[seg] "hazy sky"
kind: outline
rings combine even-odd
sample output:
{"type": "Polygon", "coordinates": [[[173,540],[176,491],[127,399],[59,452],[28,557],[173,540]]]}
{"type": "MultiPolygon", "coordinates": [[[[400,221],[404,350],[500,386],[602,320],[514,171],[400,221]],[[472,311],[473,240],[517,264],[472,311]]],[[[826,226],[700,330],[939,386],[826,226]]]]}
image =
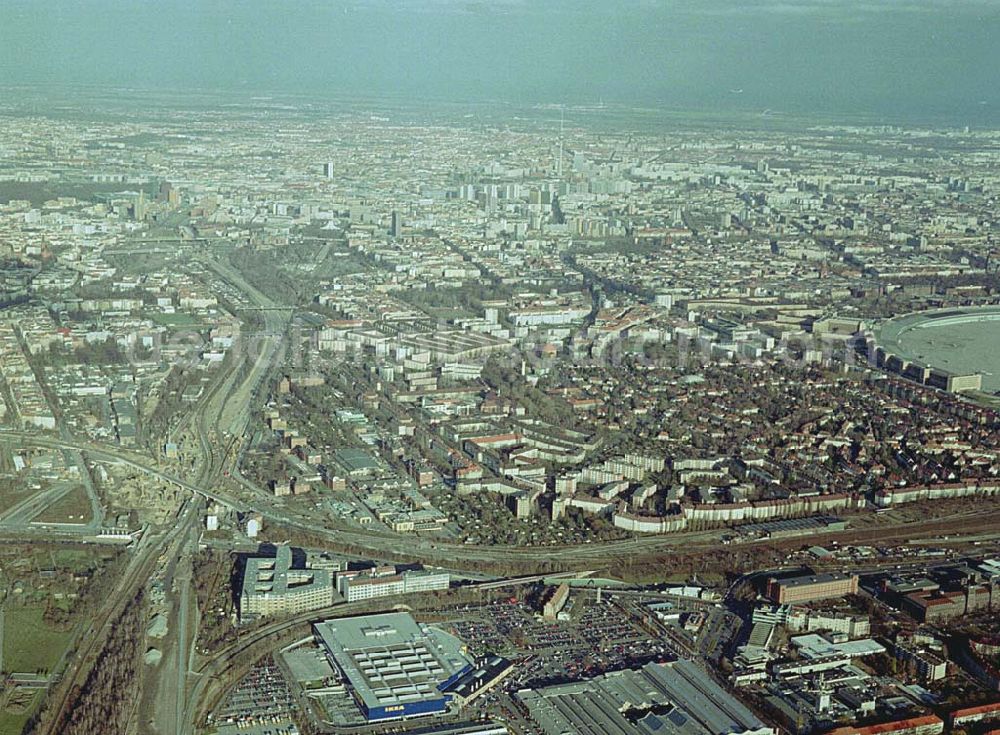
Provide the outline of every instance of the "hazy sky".
{"type": "Polygon", "coordinates": [[[902,120],[939,117],[1000,125],[1000,0],[23,0],[0,0],[0,84],[78,83],[347,95],[364,94],[470,101],[589,103],[600,100],[676,109],[761,110],[871,116],[902,120]]]}

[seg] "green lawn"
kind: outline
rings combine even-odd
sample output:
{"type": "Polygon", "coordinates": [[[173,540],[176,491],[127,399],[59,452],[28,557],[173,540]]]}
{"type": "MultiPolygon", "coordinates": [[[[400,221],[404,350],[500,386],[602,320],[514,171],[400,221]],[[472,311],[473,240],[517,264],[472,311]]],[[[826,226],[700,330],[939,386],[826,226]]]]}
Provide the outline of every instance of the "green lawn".
{"type": "Polygon", "coordinates": [[[189,327],[199,324],[198,320],[187,314],[183,313],[156,313],[149,316],[153,322],[159,325],[169,327],[189,327]]]}
{"type": "Polygon", "coordinates": [[[2,671],[7,672],[34,672],[41,669],[50,671],[55,667],[71,639],[71,633],[51,630],[43,621],[43,607],[14,607],[8,606],[5,611],[2,671]]]}
{"type": "Polygon", "coordinates": [[[75,570],[86,569],[90,567],[93,559],[100,557],[100,553],[91,549],[69,548],[56,548],[51,552],[51,556],[53,563],[67,566],[75,570]]]}
{"type": "Polygon", "coordinates": [[[0,709],[0,735],[21,735],[25,724],[31,713],[30,711],[20,714],[13,714],[0,709]]]}
{"type": "Polygon", "coordinates": [[[0,709],[0,735],[21,735],[26,722],[31,715],[40,706],[42,699],[42,692],[35,692],[29,699],[27,693],[15,695],[20,699],[17,713],[0,709]]]}

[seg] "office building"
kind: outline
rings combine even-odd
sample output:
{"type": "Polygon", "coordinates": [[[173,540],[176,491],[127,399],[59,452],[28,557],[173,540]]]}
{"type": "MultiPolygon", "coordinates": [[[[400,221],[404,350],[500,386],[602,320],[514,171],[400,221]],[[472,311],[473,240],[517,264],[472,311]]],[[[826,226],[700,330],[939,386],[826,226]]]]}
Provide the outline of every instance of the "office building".
{"type": "Polygon", "coordinates": [[[292,547],[280,546],[275,557],[255,558],[247,559],[240,597],[240,619],[253,617],[284,614],[293,614],[330,606],[334,603],[333,571],[319,569],[296,568],[293,562],[292,547]]]}
{"type": "Polygon", "coordinates": [[[767,586],[767,595],[773,602],[780,604],[800,603],[854,594],[858,592],[858,577],[854,575],[837,573],[806,575],[781,579],[771,577],[767,586]]]}
{"type": "Polygon", "coordinates": [[[988,609],[991,603],[992,591],[987,585],[971,585],[965,589],[945,592],[937,590],[915,592],[905,596],[902,601],[902,609],[919,622],[935,623],[950,620],[954,618],[988,609]]]}
{"type": "Polygon", "coordinates": [[[407,594],[448,589],[450,584],[450,575],[445,572],[429,572],[421,570],[412,570],[397,572],[395,568],[390,566],[361,571],[344,572],[337,575],[337,588],[346,601],[350,602],[402,594],[407,594]]]}
{"type": "Polygon", "coordinates": [[[913,669],[913,673],[923,682],[933,682],[942,679],[947,675],[947,662],[938,652],[927,650],[912,642],[896,642],[894,652],[896,660],[913,669]]]}
{"type": "Polygon", "coordinates": [[[862,727],[853,726],[841,727],[830,731],[827,735],[938,735],[944,731],[944,721],[934,715],[925,716],[912,718],[862,727]]]}

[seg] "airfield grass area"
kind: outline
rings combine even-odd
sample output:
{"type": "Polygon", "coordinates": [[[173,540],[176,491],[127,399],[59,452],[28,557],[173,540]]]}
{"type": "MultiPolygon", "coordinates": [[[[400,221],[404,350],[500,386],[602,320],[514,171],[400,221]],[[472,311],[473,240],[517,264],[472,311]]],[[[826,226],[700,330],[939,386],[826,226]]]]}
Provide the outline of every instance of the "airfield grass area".
{"type": "Polygon", "coordinates": [[[91,504],[85,488],[78,486],[70,490],[67,494],[41,512],[41,513],[32,520],[39,523],[69,523],[84,524],[92,520],[91,504]]]}

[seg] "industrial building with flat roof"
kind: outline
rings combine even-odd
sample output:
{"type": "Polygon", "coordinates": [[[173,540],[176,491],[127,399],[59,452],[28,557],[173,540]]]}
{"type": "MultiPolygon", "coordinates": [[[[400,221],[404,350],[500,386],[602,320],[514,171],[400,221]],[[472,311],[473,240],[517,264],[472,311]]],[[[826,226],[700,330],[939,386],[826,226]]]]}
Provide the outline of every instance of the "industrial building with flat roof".
{"type": "Polygon", "coordinates": [[[858,579],[856,575],[837,573],[808,575],[786,578],[772,578],[768,580],[767,595],[774,603],[781,604],[807,602],[834,597],[842,597],[849,594],[856,594],[858,590],[858,579]]]}
{"type": "Polygon", "coordinates": [[[326,651],[332,663],[342,674],[356,702],[369,723],[443,713],[452,697],[443,691],[448,683],[471,668],[473,664],[460,640],[441,630],[418,623],[407,613],[389,613],[376,615],[330,620],[314,625],[315,636],[326,651]]]}
{"type": "Polygon", "coordinates": [[[447,682],[442,688],[445,693],[451,695],[459,708],[464,707],[495,686],[514,671],[514,663],[502,657],[494,655],[489,655],[476,663],[475,667],[464,670],[447,682]]]}
{"type": "Polygon", "coordinates": [[[682,660],[667,664],[650,663],[638,670],[627,670],[612,672],[588,681],[559,685],[536,690],[521,690],[517,695],[527,708],[533,720],[546,735],[562,735],[569,732],[585,735],[652,735],[657,732],[678,735],[773,735],[774,730],[763,723],[744,705],[724,690],[693,662],[682,660]]]}
{"type": "Polygon", "coordinates": [[[333,461],[344,470],[349,476],[354,477],[362,476],[372,472],[379,467],[378,461],[367,452],[363,450],[349,447],[337,450],[333,454],[333,461]]]}
{"type": "Polygon", "coordinates": [[[470,722],[460,722],[447,724],[433,725],[412,730],[407,730],[408,735],[507,735],[510,731],[504,724],[488,720],[470,722]]]}
{"type": "Polygon", "coordinates": [[[242,581],[240,600],[240,619],[257,616],[298,613],[330,606],[334,603],[335,595],[333,583],[333,572],[327,569],[294,568],[292,547],[279,546],[275,557],[259,557],[247,559],[242,581]]]}

